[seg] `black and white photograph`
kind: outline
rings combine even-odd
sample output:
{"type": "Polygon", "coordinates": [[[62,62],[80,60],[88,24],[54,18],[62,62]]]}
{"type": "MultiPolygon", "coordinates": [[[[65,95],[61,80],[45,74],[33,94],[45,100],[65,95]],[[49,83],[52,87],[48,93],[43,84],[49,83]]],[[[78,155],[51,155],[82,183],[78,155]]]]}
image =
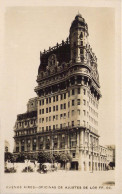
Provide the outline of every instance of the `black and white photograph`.
{"type": "Polygon", "coordinates": [[[121,156],[120,147],[121,141],[119,133],[120,128],[120,66],[117,53],[117,41],[120,35],[118,31],[118,19],[119,11],[117,12],[120,1],[116,1],[117,5],[103,5],[98,6],[77,4],[73,4],[61,5],[54,4],[34,6],[27,4],[13,5],[5,6],[3,16],[3,31],[4,38],[3,47],[4,59],[1,66],[2,71],[1,80],[1,110],[0,119],[2,150],[1,155],[3,155],[1,169],[1,194],[16,193],[89,193],[115,193],[120,194],[121,186],[120,182],[121,171],[118,167],[118,159],[120,164],[121,156]]]}

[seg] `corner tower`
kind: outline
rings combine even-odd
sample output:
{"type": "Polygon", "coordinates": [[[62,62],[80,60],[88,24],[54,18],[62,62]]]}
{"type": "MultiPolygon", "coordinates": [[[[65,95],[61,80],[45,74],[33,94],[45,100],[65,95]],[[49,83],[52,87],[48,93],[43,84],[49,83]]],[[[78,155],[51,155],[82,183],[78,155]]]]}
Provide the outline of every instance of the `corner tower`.
{"type": "Polygon", "coordinates": [[[85,23],[85,19],[80,15],[82,14],[77,14],[75,18],[71,25],[70,30],[70,34],[69,36],[70,40],[71,56],[71,61],[74,63],[78,63],[83,61],[85,57],[84,57],[86,53],[85,52],[85,48],[88,43],[88,26],[86,22],[85,23]]]}

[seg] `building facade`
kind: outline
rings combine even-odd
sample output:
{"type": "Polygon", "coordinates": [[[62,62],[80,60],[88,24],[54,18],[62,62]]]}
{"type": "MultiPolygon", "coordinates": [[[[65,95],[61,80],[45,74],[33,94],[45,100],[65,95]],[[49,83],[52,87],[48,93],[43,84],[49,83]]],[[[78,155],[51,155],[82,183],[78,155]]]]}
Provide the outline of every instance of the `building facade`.
{"type": "Polygon", "coordinates": [[[37,153],[40,151],[51,152],[62,152],[70,154],[72,158],[71,167],[73,169],[77,169],[85,171],[98,170],[105,170],[106,160],[101,161],[98,127],[98,118],[99,100],[101,97],[98,71],[97,64],[97,58],[93,52],[88,40],[89,33],[88,32],[88,26],[83,17],[79,13],[73,21],[71,25],[68,38],[60,44],[57,43],[57,45],[42,53],[40,53],[40,65],[38,71],[37,81],[38,85],[35,90],[37,97],[29,100],[27,107],[27,112],[17,116],[17,120],[14,128],[15,134],[14,138],[15,142],[14,153],[28,153],[32,154],[37,153]]]}

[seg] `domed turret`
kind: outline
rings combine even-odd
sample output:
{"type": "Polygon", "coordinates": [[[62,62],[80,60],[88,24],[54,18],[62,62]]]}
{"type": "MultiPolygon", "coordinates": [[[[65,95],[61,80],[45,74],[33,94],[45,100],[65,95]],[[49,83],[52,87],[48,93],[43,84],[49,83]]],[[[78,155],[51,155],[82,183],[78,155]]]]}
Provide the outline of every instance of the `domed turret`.
{"type": "Polygon", "coordinates": [[[85,48],[88,42],[88,28],[87,24],[81,14],[78,14],[73,21],[70,28],[70,36],[69,34],[70,41],[71,57],[71,61],[74,63],[79,63],[83,62],[85,55],[85,48]]]}
{"type": "Polygon", "coordinates": [[[86,23],[84,18],[83,18],[81,14],[77,14],[75,17],[75,18],[72,23],[70,29],[70,31],[75,29],[76,28],[82,28],[83,31],[87,32],[87,36],[88,34],[88,27],[87,23],[86,23]]]}

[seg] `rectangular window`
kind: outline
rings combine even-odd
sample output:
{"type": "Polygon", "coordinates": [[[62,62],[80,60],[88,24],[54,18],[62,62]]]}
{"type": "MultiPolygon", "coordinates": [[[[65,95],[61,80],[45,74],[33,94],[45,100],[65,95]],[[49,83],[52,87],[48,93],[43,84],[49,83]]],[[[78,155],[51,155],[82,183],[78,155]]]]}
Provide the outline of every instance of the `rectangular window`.
{"type": "Polygon", "coordinates": [[[48,117],[46,117],[46,122],[48,122],[48,117]]]}
{"type": "Polygon", "coordinates": [[[42,118],[42,124],[44,122],[44,118],[42,118]]]}
{"type": "Polygon", "coordinates": [[[68,119],[70,115],[70,114],[68,111],[68,119]]]}
{"type": "Polygon", "coordinates": [[[46,131],[48,131],[48,126],[46,126],[46,131]]]}
{"type": "Polygon", "coordinates": [[[46,108],[46,113],[48,113],[48,108],[46,108]]]}
{"type": "Polygon", "coordinates": [[[49,97],[49,103],[51,103],[51,97],[49,97]]]}
{"type": "Polygon", "coordinates": [[[70,100],[68,103],[68,109],[70,106],[70,100]]]}
{"type": "Polygon", "coordinates": [[[58,111],[58,105],[56,105],[56,111],[58,111]]]}
{"type": "Polygon", "coordinates": [[[64,99],[66,99],[66,93],[64,93],[64,99]]]}
{"type": "Polygon", "coordinates": [[[51,112],[51,107],[49,107],[49,112],[51,112]]]}
{"type": "Polygon", "coordinates": [[[51,131],[51,126],[49,126],[49,131],[51,131]]]}
{"type": "Polygon", "coordinates": [[[44,127],[42,127],[42,132],[44,132],[44,127]]]}
{"type": "Polygon", "coordinates": [[[80,105],[80,99],[77,99],[77,105],[80,105]]]}
{"type": "Polygon", "coordinates": [[[63,99],[63,95],[61,93],[60,98],[62,101],[63,99]]]}
{"type": "Polygon", "coordinates": [[[77,110],[78,115],[80,115],[80,109],[77,110]]]}
{"type": "Polygon", "coordinates": [[[40,110],[40,115],[41,113],[41,108],[40,110]]]}
{"type": "Polygon", "coordinates": [[[56,124],[56,129],[58,129],[58,124],[56,124]]]}
{"type": "Polygon", "coordinates": [[[40,124],[41,122],[41,117],[39,120],[40,124]]]}
{"type": "Polygon", "coordinates": [[[64,118],[63,117],[63,114],[60,114],[60,119],[64,118]]]}
{"type": "Polygon", "coordinates": [[[53,130],[55,130],[55,125],[53,125],[53,130]]]}
{"type": "Polygon", "coordinates": [[[63,104],[61,104],[60,107],[61,111],[63,108],[63,104]]]}
{"type": "Polygon", "coordinates": [[[66,103],[64,103],[64,109],[66,109],[66,103]]]}
{"type": "Polygon", "coordinates": [[[53,121],[55,121],[55,116],[53,116],[53,121]]]}
{"type": "Polygon", "coordinates": [[[83,112],[84,116],[86,116],[86,111],[84,109],[83,112]]]}
{"type": "Polygon", "coordinates": [[[83,104],[86,105],[86,100],[83,100],[83,104]]]}
{"type": "Polygon", "coordinates": [[[48,98],[46,98],[46,104],[48,104],[48,98]]]}
{"type": "Polygon", "coordinates": [[[49,116],[49,121],[51,121],[51,116],[49,116]]]}
{"type": "Polygon", "coordinates": [[[44,109],[42,109],[42,114],[44,114],[44,109]]]}
{"type": "Polygon", "coordinates": [[[72,121],[72,126],[74,126],[74,121],[72,121]]]}
{"type": "Polygon", "coordinates": [[[42,99],[42,105],[44,105],[44,99],[42,99]]]}
{"type": "Polygon", "coordinates": [[[77,120],[77,125],[80,126],[80,120],[77,120]]]}
{"type": "Polygon", "coordinates": [[[70,97],[70,91],[68,91],[68,97],[70,97]]]}
{"type": "Polygon", "coordinates": [[[53,106],[53,111],[55,111],[55,106],[53,106]]]}
{"type": "Polygon", "coordinates": [[[72,110],[72,116],[74,116],[74,110],[72,110]]]}
{"type": "Polygon", "coordinates": [[[86,124],[84,120],[83,123],[84,127],[86,124]]]}
{"type": "Polygon", "coordinates": [[[55,96],[53,96],[53,102],[55,102],[55,96]]]}
{"type": "Polygon", "coordinates": [[[66,118],[66,113],[64,113],[64,118],[66,118]]]}
{"type": "Polygon", "coordinates": [[[80,88],[78,88],[78,94],[80,94],[80,88]]]}
{"type": "Polygon", "coordinates": [[[75,91],[76,90],[72,89],[72,95],[75,95],[75,91]]]}
{"type": "Polygon", "coordinates": [[[40,101],[40,107],[41,105],[41,99],[40,101]]]}
{"type": "Polygon", "coordinates": [[[84,95],[86,95],[86,91],[87,90],[83,89],[84,95]]]}
{"type": "Polygon", "coordinates": [[[56,120],[58,120],[58,115],[56,115],[56,120]]]}
{"type": "Polygon", "coordinates": [[[62,129],[62,124],[60,124],[60,129],[62,129]]]}
{"type": "Polygon", "coordinates": [[[56,97],[56,101],[58,101],[58,94],[56,97]]]}
{"type": "Polygon", "coordinates": [[[74,100],[72,100],[72,106],[74,106],[74,100]]]}

